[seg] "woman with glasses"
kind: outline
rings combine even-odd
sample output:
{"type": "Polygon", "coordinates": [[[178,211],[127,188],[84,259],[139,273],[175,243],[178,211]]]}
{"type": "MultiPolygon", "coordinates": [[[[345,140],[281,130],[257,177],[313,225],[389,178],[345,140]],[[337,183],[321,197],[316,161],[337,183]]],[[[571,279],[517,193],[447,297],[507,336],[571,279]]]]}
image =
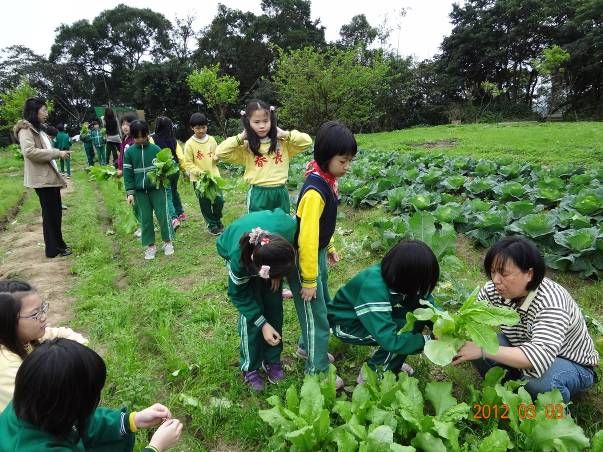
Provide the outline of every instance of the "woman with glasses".
{"type": "Polygon", "coordinates": [[[596,379],[595,369],[598,364],[599,357],[587,329],[584,317],[579,306],[565,288],[545,276],[545,265],[543,257],[533,243],[520,236],[505,237],[489,249],[484,260],[484,272],[490,279],[478,294],[478,300],[486,301],[496,306],[510,308],[518,312],[520,319],[518,324],[511,326],[502,326],[498,339],[500,346],[495,354],[487,353],[473,342],[467,342],[458,352],[452,364],[472,361],[482,376],[490,367],[499,366],[507,369],[507,379],[527,379],[525,387],[535,401],[539,393],[559,389],[566,404],[575,394],[591,387],[596,379]]]}
{"type": "Polygon", "coordinates": [[[16,374],[23,360],[39,344],[47,340],[61,337],[70,339],[84,344],[88,342],[86,338],[66,327],[54,328],[47,326],[48,303],[43,302],[37,291],[28,283],[15,280],[0,280],[0,412],[4,409],[8,402],[12,399],[16,374]]]}

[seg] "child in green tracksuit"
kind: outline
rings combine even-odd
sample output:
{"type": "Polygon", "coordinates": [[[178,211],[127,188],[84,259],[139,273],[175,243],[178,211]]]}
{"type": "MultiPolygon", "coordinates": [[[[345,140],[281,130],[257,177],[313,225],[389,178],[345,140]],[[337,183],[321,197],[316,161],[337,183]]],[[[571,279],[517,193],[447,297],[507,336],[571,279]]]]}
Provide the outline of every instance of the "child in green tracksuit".
{"type": "MultiPolygon", "coordinates": [[[[329,365],[327,350],[329,335],[329,329],[326,306],[330,299],[328,287],[327,258],[332,265],[339,260],[332,243],[337,213],[338,197],[336,180],[346,173],[357,150],[357,143],[351,131],[339,123],[332,121],[323,124],[317,133],[314,149],[314,160],[309,163],[306,170],[306,179],[299,195],[296,216],[298,225],[296,241],[299,251],[299,264],[301,275],[301,288],[299,281],[291,281],[291,289],[295,298],[296,309],[301,327],[302,337],[297,355],[306,358],[306,372],[310,373],[325,372],[329,365]]],[[[338,378],[338,385],[342,386],[343,382],[338,378]]]]}
{"type": "Polygon", "coordinates": [[[90,135],[89,123],[87,122],[82,123],[79,138],[80,136],[80,140],[83,144],[87,160],[87,164],[89,167],[94,165],[94,149],[90,135]]]}
{"type": "Polygon", "coordinates": [[[135,140],[135,144],[129,146],[125,153],[123,161],[123,169],[124,183],[127,195],[127,201],[130,205],[136,203],[140,217],[142,245],[147,246],[144,256],[146,260],[154,259],[156,254],[155,235],[153,221],[153,211],[159,223],[162,238],[164,242],[163,247],[165,256],[175,254],[172,242],[173,236],[173,230],[169,220],[168,209],[168,200],[166,188],[162,186],[158,188],[148,180],[148,174],[154,167],[153,161],[161,149],[156,144],[149,144],[149,130],[147,122],[137,120],[130,123],[130,136],[135,140]]]}
{"type": "MultiPolygon", "coordinates": [[[[431,336],[422,334],[425,326],[431,327],[431,322],[416,321],[412,332],[397,334],[406,322],[406,314],[419,307],[422,299],[434,304],[431,294],[437,283],[439,276],[439,266],[433,251],[424,242],[413,240],[404,240],[391,249],[380,262],[361,271],[339,290],[327,306],[329,323],[335,336],[347,343],[379,347],[367,362],[372,369],[381,368],[385,370],[413,372],[412,368],[404,363],[407,355],[420,353],[431,336]]],[[[357,382],[362,383],[364,378],[360,372],[357,382]]]]}
{"type": "MultiPolygon", "coordinates": [[[[54,142],[54,147],[60,150],[69,150],[71,146],[71,142],[68,134],[64,130],[65,125],[62,123],[57,124],[58,133],[54,142]]],[[[70,159],[60,159],[60,172],[70,179],[71,174],[71,170],[70,159]]]]}
{"type": "Polygon", "coordinates": [[[100,124],[96,121],[92,121],[91,126],[90,137],[94,148],[97,154],[100,165],[107,165],[107,159],[105,142],[105,138],[101,129],[100,128],[100,124]]]}
{"type": "Polygon", "coordinates": [[[130,452],[134,450],[135,432],[141,428],[147,428],[161,424],[153,435],[147,447],[141,450],[147,452],[162,452],[174,446],[181,436],[182,425],[177,419],[171,419],[169,408],[157,403],[139,412],[99,408],[100,395],[106,379],[106,365],[97,353],[83,345],[68,339],[62,338],[44,342],[25,358],[16,375],[14,397],[0,416],[0,451],[38,452],[43,451],[61,451],[130,452]]]}
{"type": "Polygon", "coordinates": [[[281,292],[282,278],[287,277],[290,283],[292,279],[299,279],[295,261],[294,238],[296,230],[296,221],[279,208],[272,211],[255,212],[244,215],[227,227],[217,242],[218,254],[226,260],[228,271],[228,296],[240,313],[238,326],[240,338],[240,367],[243,373],[244,380],[253,390],[260,391],[264,388],[264,379],[260,372],[260,368],[264,369],[270,382],[275,383],[284,378],[284,372],[281,364],[283,311],[281,292]]]}

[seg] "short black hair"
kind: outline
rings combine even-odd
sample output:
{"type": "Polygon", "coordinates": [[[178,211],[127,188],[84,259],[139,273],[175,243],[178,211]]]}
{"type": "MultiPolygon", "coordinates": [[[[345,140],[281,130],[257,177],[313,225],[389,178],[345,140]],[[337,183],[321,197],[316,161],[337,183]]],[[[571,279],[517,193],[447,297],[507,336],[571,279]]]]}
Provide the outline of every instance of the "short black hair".
{"type": "Polygon", "coordinates": [[[522,236],[516,235],[502,238],[488,249],[484,259],[484,271],[487,277],[491,279],[492,270],[501,273],[509,260],[526,273],[532,268],[533,274],[532,279],[526,286],[526,290],[531,291],[536,289],[542,281],[545,275],[545,263],[542,255],[537,248],[534,243],[522,236]]]}
{"type": "Polygon", "coordinates": [[[101,357],[90,348],[69,339],[60,338],[44,342],[25,358],[16,375],[13,405],[17,417],[32,424],[40,429],[58,437],[65,437],[72,432],[74,425],[80,435],[84,434],[89,419],[100,402],[101,391],[106,381],[106,366],[101,357]]]}
{"type": "Polygon", "coordinates": [[[65,130],[65,126],[64,123],[58,123],[57,126],[58,131],[64,132],[63,131],[65,130]]]}
{"type": "Polygon", "coordinates": [[[49,136],[56,137],[58,134],[58,129],[52,126],[46,126],[44,129],[45,133],[49,136]]]}
{"type": "Polygon", "coordinates": [[[323,124],[319,129],[316,135],[314,150],[314,159],[323,171],[328,171],[328,165],[330,160],[337,155],[344,155],[354,157],[357,152],[357,143],[353,134],[346,126],[336,121],[330,121],[323,124]]]}
{"type": "Polygon", "coordinates": [[[41,125],[38,116],[38,112],[43,106],[47,106],[45,99],[37,97],[27,99],[24,105],[23,114],[23,118],[31,124],[39,131],[41,125]]]}
{"type": "Polygon", "coordinates": [[[120,125],[121,123],[123,125],[124,122],[127,122],[129,124],[137,120],[138,118],[136,114],[132,112],[129,112],[125,114],[121,117],[120,125]]]}
{"type": "Polygon", "coordinates": [[[383,258],[381,262],[381,274],[388,288],[396,293],[406,295],[409,304],[417,305],[420,299],[425,299],[434,289],[439,279],[440,271],[437,259],[432,250],[424,242],[417,240],[402,240],[389,251],[383,258]]]}
{"type": "Polygon", "coordinates": [[[206,116],[202,113],[193,113],[190,118],[189,123],[191,127],[198,126],[204,126],[208,125],[208,120],[206,116]]]}
{"type": "Polygon", "coordinates": [[[130,125],[130,136],[134,138],[138,138],[147,137],[149,134],[149,128],[148,124],[144,121],[140,120],[134,120],[130,125]]]}
{"type": "Polygon", "coordinates": [[[100,125],[99,121],[95,120],[93,120],[88,124],[91,126],[99,125],[100,127],[100,125]]]}

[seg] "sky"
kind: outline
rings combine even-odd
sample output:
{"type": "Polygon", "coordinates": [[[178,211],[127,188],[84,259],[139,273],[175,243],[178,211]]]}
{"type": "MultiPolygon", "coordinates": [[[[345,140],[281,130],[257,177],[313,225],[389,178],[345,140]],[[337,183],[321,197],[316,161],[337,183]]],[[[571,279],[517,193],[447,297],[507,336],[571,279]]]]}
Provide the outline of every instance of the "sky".
{"type": "MultiPolygon", "coordinates": [[[[312,0],[311,14],[313,19],[320,18],[321,24],[325,26],[326,40],[331,41],[338,39],[341,26],[348,23],[354,15],[365,14],[369,23],[373,26],[379,26],[386,20],[391,30],[389,45],[403,56],[412,56],[420,60],[431,57],[438,52],[442,38],[450,33],[451,27],[448,16],[452,8],[452,0],[312,0]],[[406,8],[406,16],[400,17],[400,8],[406,8]]],[[[0,49],[12,45],[19,44],[31,48],[34,52],[48,56],[55,37],[55,30],[61,23],[70,24],[81,19],[93,20],[102,10],[113,8],[122,2],[132,7],[148,8],[160,13],[173,22],[176,16],[181,17],[191,14],[196,17],[195,28],[197,30],[209,24],[217,12],[218,0],[177,0],[172,2],[163,0],[107,0],[96,2],[87,2],[68,0],[33,0],[25,10],[19,2],[13,1],[4,3],[2,7],[4,18],[0,35],[0,49]]],[[[219,2],[231,8],[261,14],[260,0],[223,0],[219,2]]]]}

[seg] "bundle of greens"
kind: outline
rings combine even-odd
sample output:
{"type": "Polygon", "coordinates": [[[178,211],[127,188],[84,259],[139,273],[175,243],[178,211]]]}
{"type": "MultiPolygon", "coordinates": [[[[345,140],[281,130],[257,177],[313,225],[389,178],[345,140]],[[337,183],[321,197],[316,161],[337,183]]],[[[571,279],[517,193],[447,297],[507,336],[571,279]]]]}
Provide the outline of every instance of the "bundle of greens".
{"type": "Polygon", "coordinates": [[[179,171],[178,165],[173,159],[171,150],[168,148],[163,148],[157,155],[153,162],[154,168],[146,174],[149,180],[158,190],[160,186],[164,187],[168,186],[168,178],[179,171]]]}
{"type": "Polygon", "coordinates": [[[86,142],[90,141],[90,131],[88,123],[83,123],[80,130],[80,139],[82,142],[86,142]]]}
{"type": "Polygon", "coordinates": [[[118,175],[117,170],[114,166],[110,165],[104,166],[91,166],[85,170],[90,174],[90,180],[103,181],[110,180],[114,180],[119,190],[123,189],[123,182],[122,178],[118,175]]]}
{"type": "Polygon", "coordinates": [[[477,288],[467,299],[456,313],[452,314],[446,311],[437,309],[427,302],[421,301],[426,307],[417,309],[406,314],[406,325],[401,329],[400,333],[412,331],[415,321],[433,321],[433,333],[437,339],[429,341],[425,344],[424,353],[433,363],[443,366],[450,364],[453,358],[466,341],[473,341],[477,346],[481,347],[488,353],[494,353],[498,350],[497,327],[501,325],[514,325],[519,322],[519,316],[515,311],[505,308],[497,307],[482,301],[477,301],[477,288]]]}
{"type": "Polygon", "coordinates": [[[225,180],[218,176],[212,176],[205,172],[194,184],[195,190],[203,197],[209,199],[212,203],[215,201],[216,197],[222,194],[222,191],[225,185],[225,180]]]}

